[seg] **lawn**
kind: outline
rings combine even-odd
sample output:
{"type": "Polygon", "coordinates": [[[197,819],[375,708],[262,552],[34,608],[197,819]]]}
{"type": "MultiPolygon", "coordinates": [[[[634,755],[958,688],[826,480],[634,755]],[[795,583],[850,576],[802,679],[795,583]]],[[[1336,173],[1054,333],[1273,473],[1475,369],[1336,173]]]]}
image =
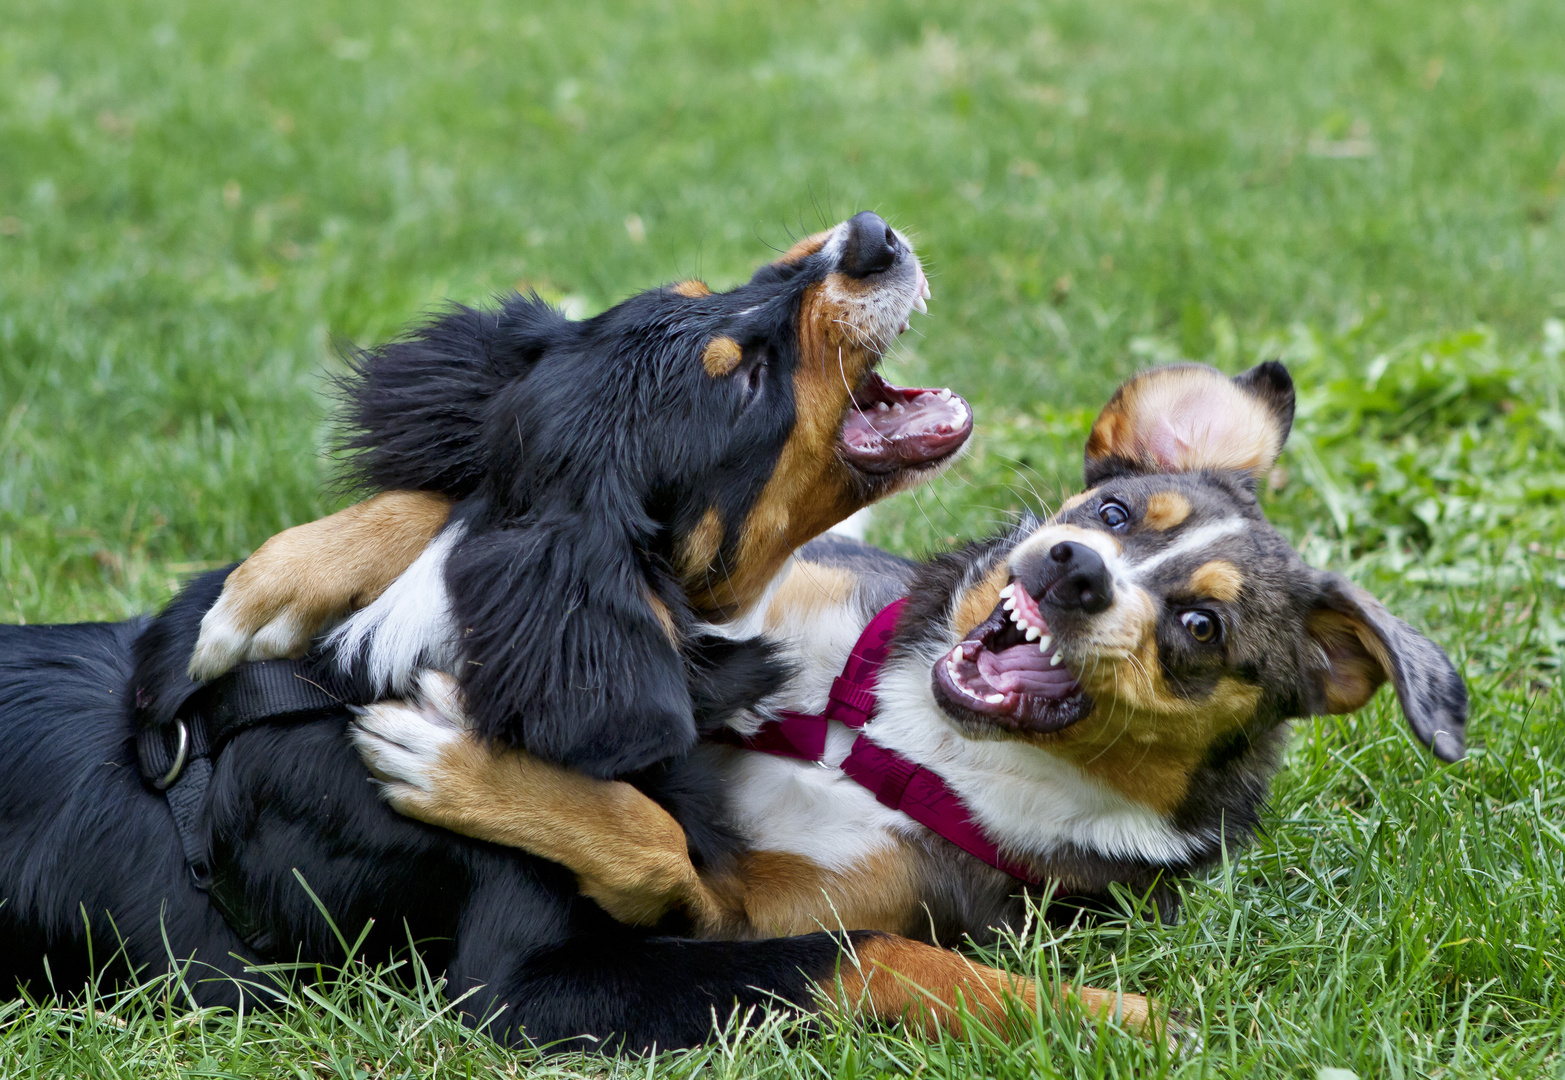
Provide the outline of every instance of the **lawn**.
{"type": "Polygon", "coordinates": [[[980,417],[973,455],[938,485],[880,508],[871,537],[909,553],[986,531],[1021,506],[1052,503],[1076,483],[1084,428],[1118,378],[1146,363],[1188,357],[1234,370],[1265,357],[1287,360],[1301,388],[1300,424],[1266,499],[1311,561],[1350,573],[1443,643],[1465,671],[1475,698],[1468,759],[1442,767],[1412,741],[1388,692],[1356,716],[1301,725],[1260,842],[1190,888],[1185,921],[1166,929],[1131,920],[1024,937],[999,953],[1004,964],[1158,994],[1203,1032],[1205,1049],[1172,1060],[1123,1036],[1041,1016],[1007,1040],[980,1035],[930,1046],[855,1026],[802,1036],[773,1021],[710,1052],[644,1061],[546,1060],[463,1035],[424,979],[355,970],[299,995],[298,1008],[246,1018],[156,1010],[160,985],[123,999],[0,1005],[0,1076],[370,1076],[450,1075],[1147,1076],[1520,1076],[1564,1075],[1565,711],[1559,676],[1565,637],[1565,6],[1554,0],[1090,0],[648,4],[320,0],[227,5],[131,0],[0,0],[0,620],[110,619],[157,607],[189,572],[241,557],[274,531],[335,508],[327,386],[337,343],[381,341],[430,305],[527,287],[585,314],[649,285],[693,275],[729,286],[797,235],[869,207],[912,233],[930,270],[935,299],[891,364],[894,379],[959,387],[980,417]]]}

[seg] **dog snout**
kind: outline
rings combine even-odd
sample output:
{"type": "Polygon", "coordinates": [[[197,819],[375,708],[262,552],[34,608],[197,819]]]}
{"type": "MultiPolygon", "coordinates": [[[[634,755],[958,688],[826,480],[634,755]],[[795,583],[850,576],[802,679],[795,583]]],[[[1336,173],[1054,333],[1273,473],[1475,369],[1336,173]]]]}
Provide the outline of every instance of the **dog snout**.
{"type": "Polygon", "coordinates": [[[840,271],[852,277],[863,277],[890,269],[906,248],[895,232],[880,216],[865,210],[849,220],[839,265],[840,271]]]}
{"type": "Polygon", "coordinates": [[[1102,557],[1088,545],[1074,541],[1061,541],[1051,547],[1040,568],[1054,579],[1042,587],[1040,598],[1058,609],[1080,611],[1090,615],[1105,611],[1113,602],[1112,578],[1102,557]]]}

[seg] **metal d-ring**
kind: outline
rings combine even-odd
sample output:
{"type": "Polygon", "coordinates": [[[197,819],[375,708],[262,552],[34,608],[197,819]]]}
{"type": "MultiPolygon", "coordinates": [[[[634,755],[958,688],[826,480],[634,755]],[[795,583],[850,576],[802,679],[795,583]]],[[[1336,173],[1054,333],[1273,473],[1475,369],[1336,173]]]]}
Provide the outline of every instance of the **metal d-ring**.
{"type": "Polygon", "coordinates": [[[174,761],[169,771],[153,784],[157,790],[165,790],[178,778],[186,762],[189,745],[189,735],[186,723],[182,720],[176,720],[178,732],[178,743],[174,761]]]}

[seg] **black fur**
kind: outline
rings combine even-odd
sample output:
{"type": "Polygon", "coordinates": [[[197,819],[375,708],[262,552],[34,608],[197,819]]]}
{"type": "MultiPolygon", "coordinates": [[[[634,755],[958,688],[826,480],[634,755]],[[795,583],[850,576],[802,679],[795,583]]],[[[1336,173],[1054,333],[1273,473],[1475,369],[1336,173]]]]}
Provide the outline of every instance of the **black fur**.
{"type": "MultiPolygon", "coordinates": [[[[300,872],[349,936],[374,918],[367,950],[381,956],[414,940],[456,995],[483,986],[463,1007],[471,1019],[505,1006],[492,1032],[511,1041],[602,1039],[597,1048],[689,1045],[706,1039],[733,1009],[782,1000],[809,1005],[812,981],[831,978],[847,942],[827,934],[745,943],[685,941],[619,925],[581,897],[562,867],[411,822],[385,806],[346,738],[347,710],[294,726],[244,730],[216,755],[204,821],[218,891],[254,939],[276,943],[271,957],[244,944],[192,879],[166,799],[139,779],[135,746],[138,729],[165,755],[171,720],[193,687],[185,671],[203,615],[221,590],[222,571],[196,581],[156,622],[0,629],[0,988],[79,988],[95,961],[115,979],[195,959],[191,990],[198,1004],[237,1005],[243,959],[339,960],[338,940],[294,874],[300,872]]],[[[704,638],[674,568],[681,539],[714,510],[724,526],[724,556],[731,559],[747,515],[771,476],[797,417],[793,391],[802,294],[832,268],[825,254],[762,268],[748,284],[726,294],[693,297],[656,289],[582,324],[568,321],[535,298],[509,297],[492,313],[455,307],[402,341],[357,355],[346,386],[353,469],[367,487],[433,490],[452,497],[466,534],[446,568],[462,643],[462,689],[485,734],[599,775],[625,774],[689,821],[697,856],[718,859],[732,843],[713,808],[721,793],[667,764],[728,713],[771,691],[785,675],[765,645],[704,638]],[[719,333],[738,342],[744,359],[729,375],[707,373],[701,351],[719,333]]],[[[365,701],[369,682],[360,670],[332,684],[365,701]]]]}
{"type": "MultiPolygon", "coordinates": [[[[473,1021],[506,1005],[491,1033],[500,1038],[603,1048],[701,1043],[733,1008],[786,1001],[810,1005],[810,981],[830,978],[844,943],[828,934],[746,943],[684,941],[622,926],[576,895],[572,876],[556,865],[419,824],[386,807],[346,738],[347,712],[295,726],[259,727],[240,734],[217,756],[207,815],[219,889],[240,898],[247,921],[279,943],[275,957],[259,956],[239,939],[192,881],[167,804],[138,777],[130,703],[126,699],[138,634],[146,651],[146,621],[132,623],[0,628],[0,930],[0,987],[71,991],[85,983],[94,964],[112,980],[167,970],[171,960],[195,959],[187,984],[203,1005],[238,1005],[245,959],[341,960],[337,938],[293,874],[297,868],[350,938],[374,918],[365,955],[381,958],[416,940],[429,967],[447,974],[453,995],[484,986],[464,1007],[473,1021]],[[581,1042],[588,1034],[609,1038],[607,1043],[581,1042]]],[[[696,816],[711,794],[666,777],[649,776],[651,792],[696,816]]],[[[164,630],[195,624],[220,573],[172,604],[164,630]]],[[[177,648],[161,661],[176,666],[188,657],[190,639],[160,630],[160,639],[177,648]]]]}
{"type": "Polygon", "coordinates": [[[792,389],[802,292],[830,267],[810,263],[764,270],[732,293],[694,298],[654,289],[586,322],[572,323],[534,297],[511,296],[493,313],[458,307],[422,326],[411,338],[357,356],[344,388],[355,470],[368,487],[433,489],[463,501],[456,512],[469,529],[445,568],[457,623],[464,630],[459,679],[480,734],[601,777],[634,771],[692,745],[697,734],[683,656],[654,605],[660,605],[681,631],[695,621],[673,569],[678,541],[714,508],[733,537],[771,475],[796,419],[792,389]],[[699,361],[706,344],[720,333],[736,340],[746,357],[734,376],[713,378],[699,361]]]}

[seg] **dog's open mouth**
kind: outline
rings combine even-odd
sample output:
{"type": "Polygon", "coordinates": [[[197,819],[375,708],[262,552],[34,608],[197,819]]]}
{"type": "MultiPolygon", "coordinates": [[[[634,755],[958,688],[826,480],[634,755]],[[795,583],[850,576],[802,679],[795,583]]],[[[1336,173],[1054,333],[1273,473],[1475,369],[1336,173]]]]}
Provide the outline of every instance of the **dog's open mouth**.
{"type": "Polygon", "coordinates": [[[903,388],[890,384],[876,372],[870,370],[855,394],[839,440],[841,454],[849,463],[868,473],[885,473],[934,464],[945,460],[962,447],[972,432],[972,412],[965,400],[948,389],[903,388]]]}
{"type": "Polygon", "coordinates": [[[988,618],[950,652],[936,662],[933,675],[937,698],[947,707],[1016,730],[1038,733],[1056,732],[1087,716],[1093,704],[1058,651],[1059,645],[1029,592],[1015,581],[1002,590],[1000,602],[988,618]]]}

